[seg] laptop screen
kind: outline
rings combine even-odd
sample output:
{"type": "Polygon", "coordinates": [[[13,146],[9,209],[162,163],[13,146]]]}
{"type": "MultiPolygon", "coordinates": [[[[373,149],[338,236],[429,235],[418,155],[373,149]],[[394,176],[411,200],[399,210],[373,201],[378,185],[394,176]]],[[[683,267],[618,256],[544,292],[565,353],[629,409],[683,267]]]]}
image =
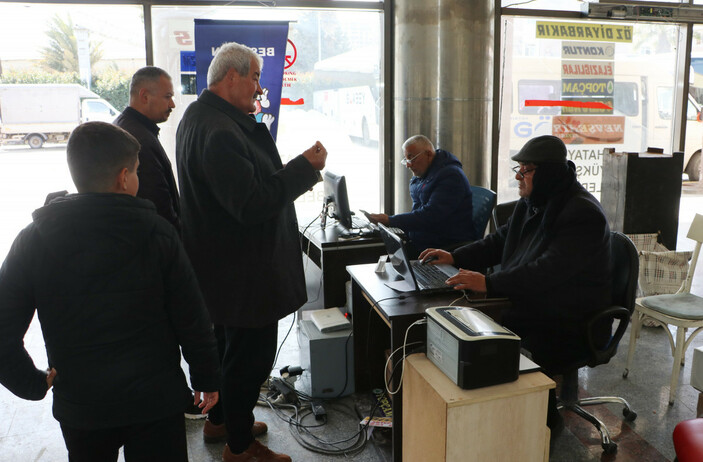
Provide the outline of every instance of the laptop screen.
{"type": "Polygon", "coordinates": [[[379,224],[379,229],[387,251],[392,266],[397,273],[414,289],[417,288],[413,274],[409,266],[409,260],[405,251],[401,238],[384,226],[379,224]]]}

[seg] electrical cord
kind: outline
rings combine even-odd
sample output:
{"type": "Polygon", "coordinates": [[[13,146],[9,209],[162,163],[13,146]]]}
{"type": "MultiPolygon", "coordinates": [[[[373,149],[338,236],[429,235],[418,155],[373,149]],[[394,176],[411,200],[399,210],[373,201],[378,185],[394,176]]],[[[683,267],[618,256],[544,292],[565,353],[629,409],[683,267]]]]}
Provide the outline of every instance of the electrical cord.
{"type": "Polygon", "coordinates": [[[294,325],[295,325],[295,321],[298,313],[294,313],[293,320],[284,338],[278,348],[273,362],[273,368],[271,369],[271,373],[275,369],[278,358],[278,357],[283,346],[291,332],[294,325]]]}
{"type": "Polygon", "coordinates": [[[462,295],[456,299],[451,302],[448,306],[453,306],[454,304],[455,303],[463,299],[466,299],[468,303],[469,302],[468,293],[466,290],[462,290],[462,295]]]}
{"type": "MultiPolygon", "coordinates": [[[[403,356],[402,358],[403,362],[406,356],[405,350],[407,345],[408,333],[413,326],[418,325],[427,324],[427,319],[421,319],[414,322],[407,328],[405,333],[403,345],[390,354],[386,362],[385,371],[387,368],[389,362],[395,353],[401,349],[403,350],[403,356]]],[[[386,390],[390,395],[394,395],[398,393],[401,389],[404,375],[404,365],[401,365],[401,374],[397,388],[393,392],[389,388],[389,384],[385,382],[386,390]]]]}
{"type": "MultiPolygon", "coordinates": [[[[325,415],[322,422],[317,424],[305,424],[304,420],[312,414],[312,410],[304,411],[311,407],[308,403],[299,407],[291,404],[274,404],[265,396],[260,395],[259,402],[264,404],[270,407],[277,417],[289,424],[289,430],[298,443],[303,447],[311,451],[328,455],[343,455],[348,456],[353,455],[363,450],[366,444],[366,440],[364,437],[364,431],[366,427],[360,425],[360,429],[349,437],[336,441],[328,441],[311,432],[311,429],[320,428],[327,424],[327,418],[325,415]],[[283,409],[290,409],[294,415],[290,416],[283,412],[283,409]],[[342,446],[351,441],[351,445],[342,446]]],[[[375,409],[376,405],[372,411],[372,416],[375,409]]]]}
{"type": "Polygon", "coordinates": [[[398,295],[398,296],[382,298],[371,303],[371,309],[367,320],[366,333],[367,333],[366,340],[365,350],[366,366],[366,371],[369,376],[371,376],[372,372],[370,369],[370,358],[369,354],[370,338],[368,334],[370,332],[371,324],[371,320],[374,316],[373,315],[374,308],[380,310],[380,303],[384,301],[397,299],[398,300],[403,300],[409,296],[403,295],[398,295]]]}

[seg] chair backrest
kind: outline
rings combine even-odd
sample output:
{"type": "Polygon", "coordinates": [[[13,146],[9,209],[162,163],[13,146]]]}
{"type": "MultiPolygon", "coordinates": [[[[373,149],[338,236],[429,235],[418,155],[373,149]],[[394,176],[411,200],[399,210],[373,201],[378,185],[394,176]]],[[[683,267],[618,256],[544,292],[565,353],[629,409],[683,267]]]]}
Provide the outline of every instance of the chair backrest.
{"type": "Polygon", "coordinates": [[[496,205],[493,211],[493,219],[494,225],[496,229],[505,224],[513,213],[514,209],[518,202],[518,199],[513,201],[507,202],[496,205]]]}
{"type": "Polygon", "coordinates": [[[696,243],[692,257],[690,261],[688,273],[686,278],[679,292],[689,293],[690,291],[694,272],[697,265],[697,261],[700,253],[701,245],[703,242],[703,215],[696,214],[687,234],[688,238],[696,241],[696,243]]]}
{"type": "Polygon", "coordinates": [[[633,242],[625,235],[619,232],[611,232],[611,260],[612,282],[612,304],[626,308],[632,313],[635,304],[637,284],[639,272],[639,258],[637,250],[633,242]]]}
{"type": "Polygon", "coordinates": [[[477,239],[481,239],[484,235],[487,226],[496,203],[496,193],[489,189],[477,186],[471,185],[473,214],[472,217],[475,228],[475,235],[477,239]]]}
{"type": "Polygon", "coordinates": [[[611,232],[612,301],[611,306],[595,314],[589,321],[587,328],[591,353],[585,364],[591,367],[607,363],[616,354],[618,346],[629,324],[630,317],[634,309],[639,271],[639,256],[636,248],[630,239],[621,232],[611,232]],[[599,347],[595,344],[593,335],[599,324],[604,322],[610,325],[614,319],[619,321],[609,342],[603,347],[599,347]]]}

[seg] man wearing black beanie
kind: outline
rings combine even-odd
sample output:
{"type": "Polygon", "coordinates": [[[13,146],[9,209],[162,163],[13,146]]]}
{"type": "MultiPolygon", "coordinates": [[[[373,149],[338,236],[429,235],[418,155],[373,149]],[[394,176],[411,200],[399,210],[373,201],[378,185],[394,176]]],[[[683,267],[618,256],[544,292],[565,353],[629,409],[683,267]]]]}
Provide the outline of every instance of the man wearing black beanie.
{"type": "MultiPolygon", "coordinates": [[[[531,353],[535,361],[550,375],[574,361],[587,355],[587,346],[583,325],[589,314],[607,307],[611,302],[610,247],[610,230],[600,203],[577,181],[574,164],[566,158],[566,147],[559,138],[547,134],[530,140],[511,159],[519,163],[514,168],[521,198],[507,223],[483,239],[457,249],[451,253],[435,249],[428,249],[420,255],[420,259],[436,256],[435,264],[448,263],[463,269],[446,282],[459,290],[464,289],[509,297],[512,305],[502,313],[501,323],[521,337],[523,347],[531,353]],[[499,270],[485,276],[481,271],[497,264],[501,265],[499,270]]],[[[555,395],[551,392],[548,425],[553,429],[562,425],[556,406],[555,395]]],[[[603,324],[597,340],[605,344],[610,336],[610,326],[603,324]]]]}

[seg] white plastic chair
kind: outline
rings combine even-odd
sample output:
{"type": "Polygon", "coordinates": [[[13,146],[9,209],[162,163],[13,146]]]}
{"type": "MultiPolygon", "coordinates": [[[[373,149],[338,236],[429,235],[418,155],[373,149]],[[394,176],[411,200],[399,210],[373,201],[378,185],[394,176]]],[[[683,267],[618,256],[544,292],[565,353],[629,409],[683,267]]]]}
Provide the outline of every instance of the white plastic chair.
{"type": "Polygon", "coordinates": [[[696,214],[687,235],[689,239],[696,241],[695,247],[687,276],[678,292],[674,294],[667,294],[642,297],[636,300],[632,323],[626,368],[623,374],[624,379],[628,376],[631,366],[637,339],[644,319],[650,318],[664,325],[664,330],[668,335],[674,360],[670,384],[669,405],[673,404],[681,366],[684,360],[686,350],[692,341],[703,328],[703,298],[690,293],[692,280],[703,240],[703,215],[696,214]],[[672,325],[677,327],[675,339],[666,325],[672,325]],[[686,333],[690,327],[695,329],[686,339],[686,333]]]}

